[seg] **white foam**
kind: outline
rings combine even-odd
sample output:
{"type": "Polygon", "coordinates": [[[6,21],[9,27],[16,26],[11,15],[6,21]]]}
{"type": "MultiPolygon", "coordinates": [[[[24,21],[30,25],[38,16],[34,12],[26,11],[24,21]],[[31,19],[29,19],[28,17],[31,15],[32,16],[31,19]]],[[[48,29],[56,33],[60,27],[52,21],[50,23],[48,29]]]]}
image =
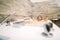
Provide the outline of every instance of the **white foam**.
{"type": "MultiPolygon", "coordinates": [[[[41,34],[44,30],[42,26],[39,25],[39,27],[38,25],[37,27],[38,23],[34,23],[34,24],[27,25],[18,27],[18,28],[11,26],[3,26],[3,24],[0,28],[0,35],[1,35],[5,36],[9,38],[9,40],[60,40],[60,34],[59,36],[60,32],[60,28],[57,28],[59,27],[54,24],[53,25],[55,30],[53,32],[52,30],[53,36],[52,38],[48,38],[41,35],[41,34]],[[35,24],[36,26],[34,26],[35,24]],[[31,25],[31,26],[30,27],[30,25],[31,25]]],[[[41,25],[43,23],[42,21],[41,25]]]]}

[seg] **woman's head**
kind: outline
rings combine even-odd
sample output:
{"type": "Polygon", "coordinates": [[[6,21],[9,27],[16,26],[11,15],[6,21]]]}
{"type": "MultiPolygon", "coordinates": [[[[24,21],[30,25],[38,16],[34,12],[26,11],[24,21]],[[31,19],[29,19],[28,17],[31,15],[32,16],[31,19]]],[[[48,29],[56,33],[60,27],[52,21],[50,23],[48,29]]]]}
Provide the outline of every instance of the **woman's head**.
{"type": "Polygon", "coordinates": [[[37,19],[39,21],[43,20],[42,19],[42,16],[38,16],[37,19]]]}

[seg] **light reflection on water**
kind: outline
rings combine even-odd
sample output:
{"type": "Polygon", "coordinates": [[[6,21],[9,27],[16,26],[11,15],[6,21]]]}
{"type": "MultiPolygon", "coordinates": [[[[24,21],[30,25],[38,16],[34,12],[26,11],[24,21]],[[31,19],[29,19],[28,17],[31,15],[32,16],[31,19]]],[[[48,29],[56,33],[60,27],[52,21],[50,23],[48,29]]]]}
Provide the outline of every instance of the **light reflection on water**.
{"type": "Polygon", "coordinates": [[[8,40],[10,38],[0,35],[0,40],[8,40]]]}

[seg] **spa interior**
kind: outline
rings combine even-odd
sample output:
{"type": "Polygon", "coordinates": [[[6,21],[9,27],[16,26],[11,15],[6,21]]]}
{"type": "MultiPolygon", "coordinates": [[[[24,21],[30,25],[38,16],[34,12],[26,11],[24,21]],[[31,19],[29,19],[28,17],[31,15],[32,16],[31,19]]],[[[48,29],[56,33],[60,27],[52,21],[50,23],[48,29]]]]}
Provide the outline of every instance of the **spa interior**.
{"type": "Polygon", "coordinates": [[[0,40],[60,40],[60,0],[0,0],[0,40]]]}

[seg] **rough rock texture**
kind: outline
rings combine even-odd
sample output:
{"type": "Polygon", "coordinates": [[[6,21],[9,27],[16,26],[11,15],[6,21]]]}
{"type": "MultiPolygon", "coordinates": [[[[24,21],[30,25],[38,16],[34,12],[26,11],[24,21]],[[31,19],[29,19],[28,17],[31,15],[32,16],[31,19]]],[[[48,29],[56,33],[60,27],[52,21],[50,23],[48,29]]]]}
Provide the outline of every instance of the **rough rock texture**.
{"type": "Polygon", "coordinates": [[[53,18],[57,18],[57,15],[60,14],[59,12],[60,10],[57,6],[56,4],[52,4],[48,2],[41,2],[39,3],[34,3],[33,6],[33,15],[36,16],[36,15],[34,14],[37,14],[37,16],[40,15],[42,15],[44,17],[48,16],[51,20],[52,16],[53,18]]]}
{"type": "Polygon", "coordinates": [[[29,0],[0,0],[0,14],[7,16],[7,15],[12,14],[13,14],[12,18],[16,18],[15,17],[17,14],[19,18],[20,15],[20,17],[29,16],[31,12],[31,4],[29,0]]]}
{"type": "Polygon", "coordinates": [[[53,18],[57,18],[57,15],[60,15],[60,7],[59,7],[55,4],[53,4],[55,3],[51,1],[49,2],[47,1],[43,2],[33,3],[29,0],[0,0],[0,14],[2,14],[2,16],[0,18],[1,19],[6,16],[10,14],[13,14],[13,16],[9,17],[13,19],[22,18],[33,15],[34,16],[42,15],[43,17],[48,16],[51,20],[52,16],[53,18]]]}

